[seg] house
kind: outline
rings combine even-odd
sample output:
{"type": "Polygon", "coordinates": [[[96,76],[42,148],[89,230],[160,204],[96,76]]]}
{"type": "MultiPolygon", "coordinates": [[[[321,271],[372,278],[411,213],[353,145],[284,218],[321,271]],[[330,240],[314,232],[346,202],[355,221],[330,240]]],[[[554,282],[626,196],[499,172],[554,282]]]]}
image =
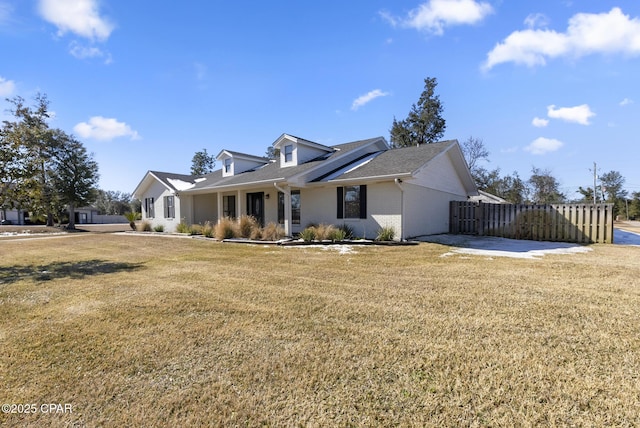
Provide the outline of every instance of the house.
{"type": "Polygon", "coordinates": [[[469,202],[478,202],[496,204],[509,204],[508,201],[496,195],[480,190],[478,190],[478,195],[469,197],[469,202]]]}
{"type": "Polygon", "coordinates": [[[26,212],[24,210],[13,208],[0,208],[0,225],[24,225],[25,223],[26,212]]]}
{"type": "Polygon", "coordinates": [[[381,227],[393,227],[398,239],[448,232],[449,202],[453,200],[465,200],[478,194],[476,187],[457,141],[453,140],[407,148],[391,149],[383,137],[379,137],[331,146],[327,146],[284,133],[272,144],[279,158],[274,161],[261,157],[229,150],[222,150],[217,157],[223,168],[203,176],[195,176],[148,171],[132,194],[142,202],[142,218],[155,225],[163,225],[166,231],[173,231],[181,221],[191,224],[215,222],[224,217],[235,218],[245,214],[253,216],[262,224],[273,222],[283,226],[287,235],[292,236],[311,224],[349,224],[357,236],[374,238],[381,227]]]}

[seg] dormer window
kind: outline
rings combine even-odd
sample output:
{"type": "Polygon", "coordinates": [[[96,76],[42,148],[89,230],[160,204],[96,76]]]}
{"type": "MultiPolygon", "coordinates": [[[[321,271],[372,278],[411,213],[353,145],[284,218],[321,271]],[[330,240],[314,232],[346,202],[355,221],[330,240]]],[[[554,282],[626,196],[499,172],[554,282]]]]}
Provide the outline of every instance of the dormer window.
{"type": "Polygon", "coordinates": [[[321,158],[324,156],[328,156],[335,152],[334,148],[326,146],[286,134],[283,134],[279,139],[274,142],[272,146],[274,150],[280,150],[280,166],[284,168],[301,165],[307,162],[321,158]]]}
{"type": "Polygon", "coordinates": [[[284,159],[285,163],[288,163],[293,161],[293,145],[291,144],[287,145],[285,145],[284,150],[284,159]]]}
{"type": "Polygon", "coordinates": [[[227,150],[223,150],[217,155],[216,159],[222,162],[222,177],[228,177],[233,176],[265,166],[269,163],[268,159],[262,157],[236,152],[227,150]]]}

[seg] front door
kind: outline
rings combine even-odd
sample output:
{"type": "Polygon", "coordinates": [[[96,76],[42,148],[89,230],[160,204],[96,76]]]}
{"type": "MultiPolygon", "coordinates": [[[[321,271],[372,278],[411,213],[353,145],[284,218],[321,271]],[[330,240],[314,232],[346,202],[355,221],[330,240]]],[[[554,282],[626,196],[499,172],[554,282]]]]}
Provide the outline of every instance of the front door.
{"type": "Polygon", "coordinates": [[[247,193],[247,215],[253,216],[258,221],[261,226],[264,226],[264,192],[257,192],[253,193],[247,193]]]}

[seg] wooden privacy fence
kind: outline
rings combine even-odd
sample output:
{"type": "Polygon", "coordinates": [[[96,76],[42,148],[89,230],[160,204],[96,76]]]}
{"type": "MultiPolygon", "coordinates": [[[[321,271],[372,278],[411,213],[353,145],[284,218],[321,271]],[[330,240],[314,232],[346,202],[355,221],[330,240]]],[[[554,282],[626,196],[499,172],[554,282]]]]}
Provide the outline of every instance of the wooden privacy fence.
{"type": "Polygon", "coordinates": [[[559,204],[537,205],[492,204],[479,202],[457,201],[450,201],[450,233],[459,234],[474,234],[526,240],[555,241],[578,243],[613,243],[613,204],[559,204]]]}

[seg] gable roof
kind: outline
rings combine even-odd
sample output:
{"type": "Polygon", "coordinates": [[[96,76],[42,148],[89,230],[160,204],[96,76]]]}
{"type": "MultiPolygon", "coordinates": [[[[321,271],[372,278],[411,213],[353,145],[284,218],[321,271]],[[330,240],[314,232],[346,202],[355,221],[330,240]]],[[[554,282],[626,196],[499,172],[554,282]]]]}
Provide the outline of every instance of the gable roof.
{"type": "Polygon", "coordinates": [[[145,175],[131,195],[135,196],[154,181],[154,180],[159,182],[169,190],[174,192],[182,190],[185,185],[193,186],[199,180],[200,176],[162,172],[149,170],[145,175]]]}
{"type": "Polygon", "coordinates": [[[258,168],[232,176],[222,177],[222,171],[217,171],[204,177],[207,179],[198,183],[192,188],[186,191],[195,193],[209,189],[240,186],[247,186],[265,182],[272,183],[274,182],[285,181],[301,174],[313,171],[313,169],[332,161],[338,159],[351,151],[364,146],[378,142],[384,138],[380,137],[369,139],[361,140],[345,144],[338,145],[331,147],[334,151],[326,156],[322,156],[314,160],[309,161],[296,166],[281,168],[279,158],[275,161],[258,168]]]}
{"type": "Polygon", "coordinates": [[[216,157],[217,160],[221,160],[223,154],[236,158],[241,159],[245,159],[257,162],[261,162],[265,163],[269,162],[269,159],[259,156],[244,153],[240,152],[223,149],[216,157]]]}
{"type": "Polygon", "coordinates": [[[434,143],[417,146],[392,149],[380,152],[375,156],[366,157],[357,160],[348,165],[346,165],[340,170],[319,178],[314,181],[338,181],[364,178],[411,175],[435,157],[448,150],[457,143],[454,139],[444,142],[434,143]]]}
{"type": "Polygon", "coordinates": [[[222,168],[202,176],[197,176],[153,171],[149,171],[133,193],[135,195],[148,186],[151,180],[157,180],[172,192],[199,193],[207,193],[228,188],[248,187],[263,184],[270,184],[287,181],[295,182],[297,177],[303,177],[305,183],[315,184],[380,179],[400,178],[414,175],[436,158],[447,152],[466,189],[475,194],[476,188],[457,140],[451,140],[417,146],[394,149],[389,149],[383,136],[336,145],[329,148],[333,151],[299,165],[282,168],[279,159],[272,161],[259,157],[226,150],[221,151],[234,155],[250,156],[256,159],[263,159],[266,163],[250,170],[230,176],[223,176],[222,168]],[[328,173],[325,167],[332,164],[336,167],[328,173]],[[354,159],[358,149],[364,149],[358,157],[354,159]]]}
{"type": "Polygon", "coordinates": [[[272,145],[273,147],[277,147],[281,145],[286,139],[293,142],[322,150],[329,152],[336,149],[335,148],[324,145],[302,138],[289,134],[283,133],[272,145]]]}
{"type": "Polygon", "coordinates": [[[334,183],[361,182],[373,180],[385,180],[414,177],[423,169],[428,167],[437,157],[448,156],[463,186],[469,194],[476,194],[477,188],[469,170],[457,140],[448,140],[442,142],[392,149],[361,157],[346,165],[314,180],[315,183],[334,183]]]}

